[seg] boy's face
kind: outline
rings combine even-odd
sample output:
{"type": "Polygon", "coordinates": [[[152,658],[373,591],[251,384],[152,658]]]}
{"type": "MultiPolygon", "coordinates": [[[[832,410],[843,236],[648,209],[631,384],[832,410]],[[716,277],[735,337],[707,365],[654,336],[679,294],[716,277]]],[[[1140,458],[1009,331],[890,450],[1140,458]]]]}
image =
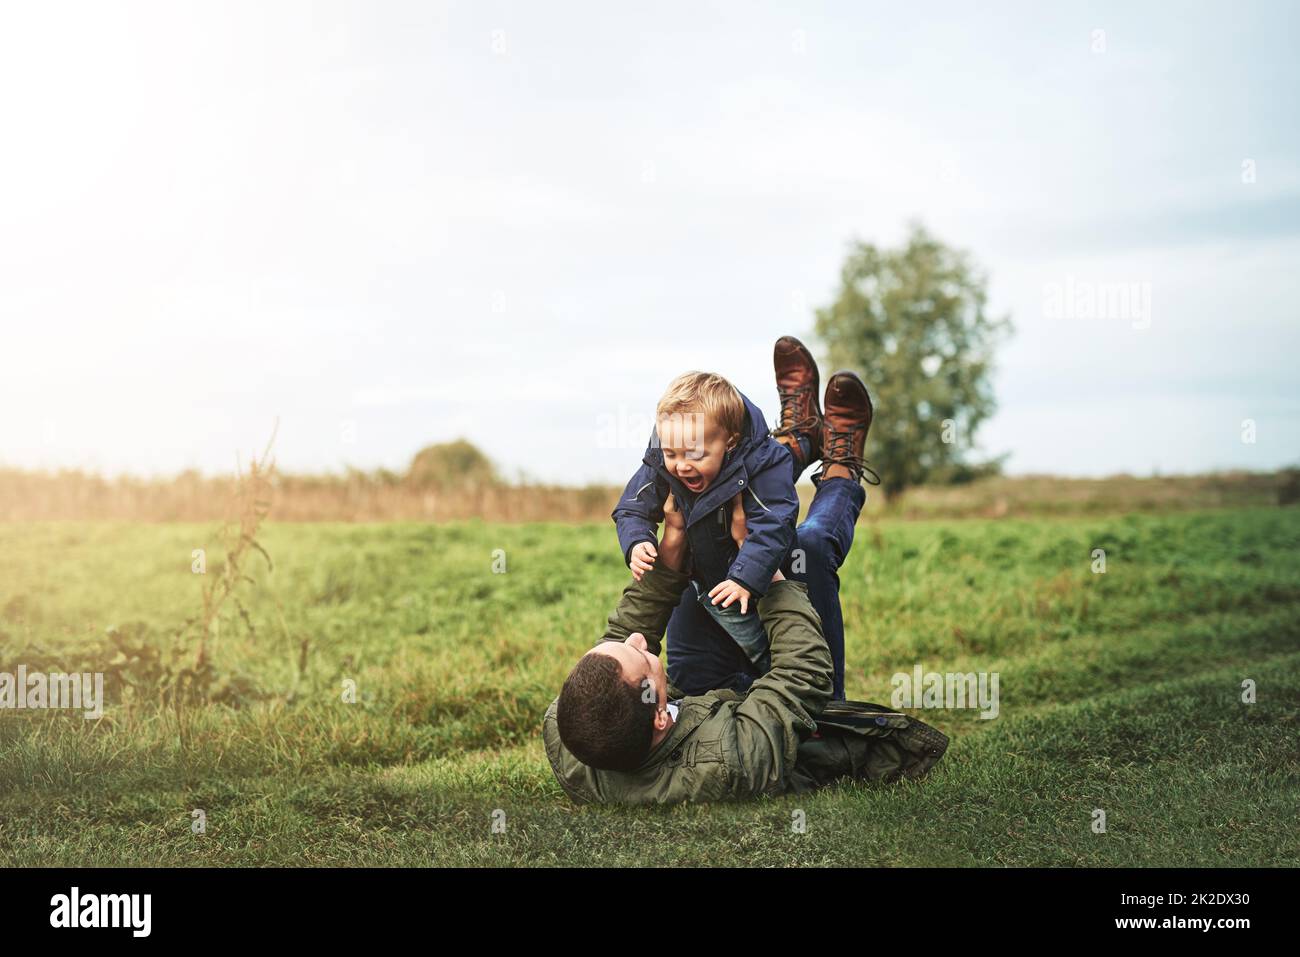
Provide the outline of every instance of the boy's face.
{"type": "Polygon", "coordinates": [[[694,494],[707,489],[721,470],[726,453],[734,444],[712,418],[702,413],[672,413],[658,418],[657,431],[666,469],[676,477],[694,494]]]}

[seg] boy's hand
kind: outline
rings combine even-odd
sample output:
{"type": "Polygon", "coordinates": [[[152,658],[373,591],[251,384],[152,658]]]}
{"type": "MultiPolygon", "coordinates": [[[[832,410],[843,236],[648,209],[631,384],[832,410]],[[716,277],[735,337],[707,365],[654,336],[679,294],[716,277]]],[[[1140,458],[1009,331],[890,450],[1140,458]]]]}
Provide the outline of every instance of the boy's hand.
{"type": "Polygon", "coordinates": [[[640,542],[634,546],[631,552],[629,565],[635,580],[640,581],[644,573],[652,569],[657,556],[657,550],[651,542],[640,542]]]}
{"type": "Polygon", "coordinates": [[[747,613],[749,600],[751,596],[750,591],[735,581],[727,580],[718,584],[710,591],[709,596],[713,599],[712,604],[716,606],[721,600],[723,608],[729,607],[734,601],[739,600],[742,614],[747,613]]]}

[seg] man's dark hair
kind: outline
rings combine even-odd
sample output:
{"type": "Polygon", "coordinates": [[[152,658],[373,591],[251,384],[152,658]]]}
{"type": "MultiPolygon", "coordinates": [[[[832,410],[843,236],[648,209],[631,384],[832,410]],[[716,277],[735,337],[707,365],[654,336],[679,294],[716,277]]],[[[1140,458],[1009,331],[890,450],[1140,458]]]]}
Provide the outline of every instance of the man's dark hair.
{"type": "Polygon", "coordinates": [[[557,707],[558,732],[564,745],[581,763],[600,770],[630,771],[638,767],[645,759],[651,748],[656,701],[645,702],[641,688],[625,680],[619,661],[608,655],[589,653],[580,659],[570,673],[561,690],[557,707]]]}

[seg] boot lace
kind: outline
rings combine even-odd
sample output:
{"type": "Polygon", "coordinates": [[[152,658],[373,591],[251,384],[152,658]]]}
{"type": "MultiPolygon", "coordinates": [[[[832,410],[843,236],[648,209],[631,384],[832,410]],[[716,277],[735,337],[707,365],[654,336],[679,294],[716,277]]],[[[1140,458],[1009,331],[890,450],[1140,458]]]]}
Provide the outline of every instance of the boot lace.
{"type": "Polygon", "coordinates": [[[781,425],[770,433],[776,437],[799,433],[809,433],[817,427],[818,422],[815,416],[809,415],[796,421],[799,407],[812,392],[812,386],[806,386],[795,389],[779,391],[781,406],[779,417],[781,425]]]}
{"type": "Polygon", "coordinates": [[[828,427],[826,431],[826,447],[823,452],[822,467],[818,474],[823,474],[829,465],[841,465],[849,469],[857,481],[864,481],[864,474],[871,475],[865,481],[870,485],[877,486],[881,484],[880,476],[869,466],[864,458],[853,453],[853,441],[856,430],[839,431],[828,427]]]}

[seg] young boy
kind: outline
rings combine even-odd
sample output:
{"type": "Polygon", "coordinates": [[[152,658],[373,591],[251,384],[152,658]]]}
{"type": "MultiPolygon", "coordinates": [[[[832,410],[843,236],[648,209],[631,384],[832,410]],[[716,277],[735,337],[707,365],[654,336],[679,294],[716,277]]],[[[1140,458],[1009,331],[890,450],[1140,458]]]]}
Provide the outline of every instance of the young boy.
{"type": "Polygon", "coordinates": [[[673,380],[656,408],[656,427],[639,469],[631,478],[613,514],[624,556],[636,580],[653,568],[657,557],[655,533],[670,494],[673,500],[668,507],[681,512],[685,520],[690,576],[699,600],[762,673],[769,667],[767,635],[757,615],[757,602],[794,545],[799,502],[795,487],[795,461],[790,448],[769,433],[761,412],[721,375],[690,371],[673,380]],[[738,503],[747,529],[733,528],[738,503]]]}

